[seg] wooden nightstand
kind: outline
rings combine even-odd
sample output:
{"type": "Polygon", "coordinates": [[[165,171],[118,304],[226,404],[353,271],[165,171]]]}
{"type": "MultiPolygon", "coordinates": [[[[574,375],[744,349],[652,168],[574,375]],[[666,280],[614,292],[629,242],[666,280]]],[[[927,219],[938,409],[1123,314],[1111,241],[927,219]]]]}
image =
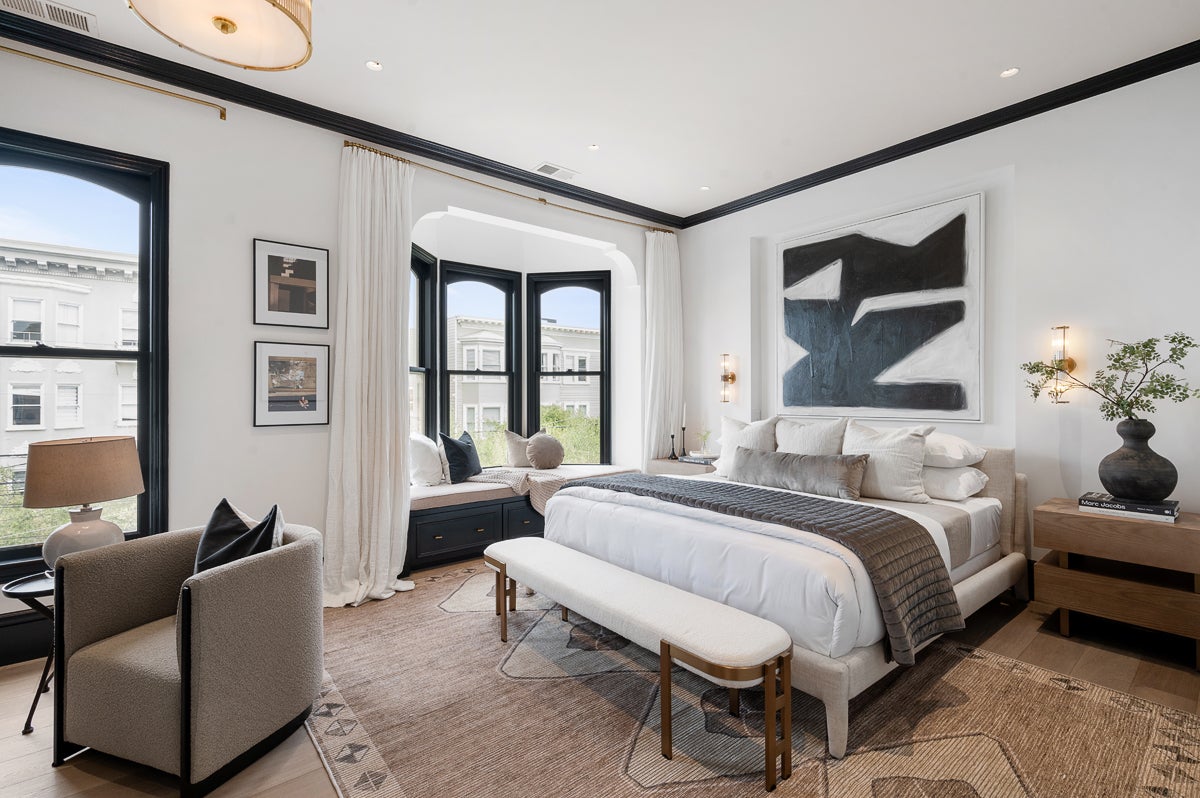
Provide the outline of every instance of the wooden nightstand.
{"type": "Polygon", "coordinates": [[[652,460],[649,466],[648,473],[666,475],[699,475],[716,471],[715,466],[683,462],[666,458],[652,460]]]}
{"type": "Polygon", "coordinates": [[[1054,549],[1035,565],[1035,589],[1037,599],[1060,608],[1060,633],[1070,635],[1069,611],[1073,610],[1196,639],[1199,666],[1200,662],[1200,513],[1181,513],[1176,524],[1080,512],[1075,501],[1055,498],[1037,507],[1034,513],[1034,546],[1054,549]]]}

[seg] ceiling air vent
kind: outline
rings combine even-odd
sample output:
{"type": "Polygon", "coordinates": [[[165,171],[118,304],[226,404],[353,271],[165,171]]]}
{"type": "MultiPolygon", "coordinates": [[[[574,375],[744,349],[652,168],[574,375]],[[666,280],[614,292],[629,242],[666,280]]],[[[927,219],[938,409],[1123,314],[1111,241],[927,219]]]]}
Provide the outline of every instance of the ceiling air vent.
{"type": "Polygon", "coordinates": [[[42,0],[0,0],[0,8],[24,16],[94,36],[96,28],[96,16],[59,3],[42,0]]]}
{"type": "MultiPolygon", "coordinates": [[[[575,171],[556,165],[546,162],[544,162],[535,167],[534,171],[540,174],[564,180],[571,180],[580,174],[575,171]]],[[[0,2],[8,2],[8,0],[0,0],[0,2]]]]}

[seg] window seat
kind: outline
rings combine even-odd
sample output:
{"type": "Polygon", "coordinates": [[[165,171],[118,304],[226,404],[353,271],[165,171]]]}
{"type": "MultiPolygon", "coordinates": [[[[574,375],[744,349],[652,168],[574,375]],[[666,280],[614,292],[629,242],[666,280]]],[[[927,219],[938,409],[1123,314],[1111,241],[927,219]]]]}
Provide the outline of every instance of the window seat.
{"type": "Polygon", "coordinates": [[[462,483],[431,486],[411,486],[408,543],[404,575],[412,570],[480,556],[486,546],[499,540],[543,534],[545,504],[557,490],[571,480],[629,472],[638,469],[611,465],[565,465],[554,469],[513,468],[501,467],[485,469],[484,473],[462,483]]]}

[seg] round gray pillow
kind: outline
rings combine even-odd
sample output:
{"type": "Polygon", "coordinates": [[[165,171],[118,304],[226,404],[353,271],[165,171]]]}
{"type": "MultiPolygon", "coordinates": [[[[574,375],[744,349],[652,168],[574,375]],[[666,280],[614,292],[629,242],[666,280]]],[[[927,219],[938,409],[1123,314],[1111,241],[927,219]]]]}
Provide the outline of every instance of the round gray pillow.
{"type": "Polygon", "coordinates": [[[531,465],[536,469],[548,469],[555,468],[562,464],[565,454],[562,444],[554,437],[539,431],[530,438],[526,450],[526,454],[531,465]]]}

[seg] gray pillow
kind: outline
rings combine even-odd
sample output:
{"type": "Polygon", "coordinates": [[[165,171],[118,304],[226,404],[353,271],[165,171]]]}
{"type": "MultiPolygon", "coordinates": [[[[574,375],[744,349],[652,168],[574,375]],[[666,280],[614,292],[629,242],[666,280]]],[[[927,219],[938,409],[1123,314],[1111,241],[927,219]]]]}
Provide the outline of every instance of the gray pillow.
{"type": "Polygon", "coordinates": [[[738,447],[735,453],[729,479],[738,482],[778,488],[825,496],[854,500],[860,499],[860,489],[869,455],[813,455],[757,450],[738,447]]]}
{"type": "MultiPolygon", "coordinates": [[[[507,467],[532,467],[527,454],[528,439],[510,430],[505,430],[507,454],[507,467]]],[[[544,434],[546,430],[542,429],[538,432],[544,434]]]]}
{"type": "Polygon", "coordinates": [[[530,438],[526,450],[526,455],[531,466],[536,469],[548,469],[555,468],[562,464],[565,454],[562,444],[555,438],[543,432],[538,432],[530,438]]]}

